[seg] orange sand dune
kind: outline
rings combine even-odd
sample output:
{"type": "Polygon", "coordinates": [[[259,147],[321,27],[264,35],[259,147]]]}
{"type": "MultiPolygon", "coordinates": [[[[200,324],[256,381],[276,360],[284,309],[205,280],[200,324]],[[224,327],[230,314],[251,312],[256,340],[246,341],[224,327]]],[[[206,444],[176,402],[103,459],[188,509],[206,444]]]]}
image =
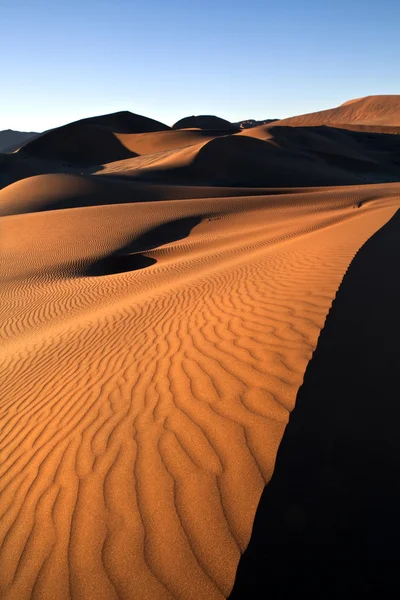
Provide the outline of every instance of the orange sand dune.
{"type": "Polygon", "coordinates": [[[125,158],[133,154],[119,140],[117,134],[127,134],[163,131],[170,129],[165,125],[151,119],[127,112],[118,113],[85,119],[51,130],[32,140],[27,142],[21,151],[21,155],[25,157],[64,161],[81,165],[95,164],[125,158]]]}
{"type": "Polygon", "coordinates": [[[362,132],[263,127],[226,135],[208,130],[171,130],[125,112],[82,121],[48,132],[15,154],[1,156],[0,245],[0,596],[1,600],[138,599],[223,600],[233,588],[238,563],[248,544],[260,495],[273,474],[277,451],[330,305],[357,250],[398,210],[400,198],[394,136],[373,135],[368,141],[362,132]],[[367,174],[376,184],[361,185],[367,174]]]}
{"type": "Polygon", "coordinates": [[[400,154],[400,140],[395,136],[379,136],[379,143],[374,140],[372,152],[366,134],[344,133],[329,128],[316,132],[308,130],[298,132],[298,128],[277,127],[272,129],[254,128],[238,135],[221,136],[182,148],[172,149],[114,162],[103,166],[96,172],[105,175],[110,174],[156,182],[205,185],[279,188],[284,187],[310,187],[332,185],[344,185],[398,180],[400,176],[399,160],[400,154]]]}
{"type": "Polygon", "coordinates": [[[350,124],[368,125],[375,126],[400,127],[400,95],[375,95],[348,101],[336,108],[283,119],[276,123],[276,125],[307,126],[329,125],[334,126],[350,124]]]}
{"type": "Polygon", "coordinates": [[[116,134],[117,138],[125,147],[139,155],[151,154],[193,145],[211,140],[215,135],[215,131],[203,130],[170,130],[159,132],[149,132],[141,134],[116,134]]]}
{"type": "Polygon", "coordinates": [[[161,123],[128,112],[124,112],[81,120],[45,133],[28,143],[13,155],[0,155],[0,188],[22,179],[42,174],[67,173],[78,175],[98,174],[138,179],[159,184],[279,188],[358,184],[397,181],[400,176],[400,144],[398,135],[386,135],[397,127],[381,124],[391,119],[396,123],[397,96],[362,99],[329,112],[329,119],[322,118],[323,112],[309,122],[286,120],[269,123],[248,129],[229,128],[224,121],[216,117],[193,117],[199,127],[192,129],[171,129],[161,123]],[[353,111],[345,124],[331,116],[353,111]],[[331,126],[320,125],[326,122],[331,126]]]}
{"type": "Polygon", "coordinates": [[[214,598],[226,598],[233,584],[237,563],[249,540],[255,511],[263,486],[271,477],[277,450],[307,364],[339,282],[357,248],[394,213],[400,189],[397,185],[278,196],[169,201],[67,209],[4,217],[2,222],[3,290],[0,509],[1,521],[0,581],[2,598],[214,598]],[[371,200],[360,209],[353,207],[368,196],[371,200]]]}
{"type": "MultiPolygon", "coordinates": [[[[119,161],[115,163],[110,163],[94,177],[87,174],[59,173],[37,175],[19,180],[0,190],[0,216],[59,209],[89,206],[183,199],[222,198],[258,196],[293,193],[293,188],[228,187],[185,185],[173,184],[169,185],[152,182],[139,181],[129,178],[133,166],[131,161],[119,161]],[[107,175],[116,175],[119,177],[107,177],[107,175]]],[[[306,192],[315,188],[306,188],[301,191],[306,192]]]]}
{"type": "Polygon", "coordinates": [[[346,172],[348,177],[360,177],[367,181],[384,180],[384,172],[388,178],[399,179],[400,151],[400,139],[398,135],[387,135],[393,131],[381,131],[381,127],[372,128],[355,125],[349,125],[344,129],[326,125],[312,126],[297,126],[290,124],[286,126],[275,123],[271,125],[264,125],[241,132],[241,136],[257,138],[294,153],[306,155],[325,167],[325,177],[328,182],[328,169],[334,170],[339,169],[346,172]]]}

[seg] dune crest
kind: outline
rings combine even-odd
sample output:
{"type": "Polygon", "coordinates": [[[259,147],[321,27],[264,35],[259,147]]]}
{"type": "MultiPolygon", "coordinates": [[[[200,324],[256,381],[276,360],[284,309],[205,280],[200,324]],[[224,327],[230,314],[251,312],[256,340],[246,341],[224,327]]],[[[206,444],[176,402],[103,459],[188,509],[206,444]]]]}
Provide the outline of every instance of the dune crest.
{"type": "Polygon", "coordinates": [[[173,125],[173,129],[193,129],[210,130],[231,131],[240,130],[239,126],[219,117],[211,115],[202,115],[196,116],[194,115],[181,119],[173,125]]]}
{"type": "Polygon", "coordinates": [[[374,126],[385,126],[392,128],[396,128],[400,127],[400,95],[374,95],[348,101],[336,108],[316,112],[283,119],[278,122],[277,125],[306,126],[330,125],[335,126],[355,125],[374,126]]]}

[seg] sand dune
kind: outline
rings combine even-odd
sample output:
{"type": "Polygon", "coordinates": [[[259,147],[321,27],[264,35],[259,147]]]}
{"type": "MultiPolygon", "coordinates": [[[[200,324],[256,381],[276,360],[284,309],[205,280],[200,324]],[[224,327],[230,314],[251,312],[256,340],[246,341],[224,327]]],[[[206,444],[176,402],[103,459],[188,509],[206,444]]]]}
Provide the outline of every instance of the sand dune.
{"type": "MultiPolygon", "coordinates": [[[[216,117],[193,117],[200,120],[195,128],[171,129],[161,123],[127,112],[122,112],[83,120],[47,132],[29,142],[16,154],[0,156],[0,186],[4,187],[22,179],[42,174],[101,175],[126,178],[167,185],[281,188],[344,185],[397,181],[400,175],[400,143],[398,135],[387,135],[387,125],[361,125],[359,121],[347,124],[345,130],[334,121],[330,127],[313,122],[306,127],[288,120],[271,122],[247,129],[227,128],[226,122],[216,117]],[[362,131],[364,127],[373,127],[374,131],[362,131]]],[[[356,114],[369,114],[373,123],[373,105],[360,100],[348,105],[356,108],[361,101],[363,109],[356,114]]],[[[390,96],[388,103],[380,102],[385,108],[382,114],[394,115],[397,104],[390,96]]]]}
{"type": "MultiPolygon", "coordinates": [[[[326,169],[340,169],[347,172],[347,177],[358,177],[371,182],[385,179],[385,172],[388,177],[398,181],[399,176],[400,154],[400,138],[396,135],[382,135],[382,131],[363,131],[360,126],[350,130],[333,127],[322,126],[285,126],[280,124],[266,125],[243,131],[241,135],[260,139],[295,153],[306,155],[318,163],[323,163],[326,169]]],[[[324,179],[328,181],[326,174],[324,179]]]]}
{"type": "Polygon", "coordinates": [[[229,131],[238,130],[240,127],[222,118],[211,115],[204,115],[194,116],[195,115],[187,117],[181,119],[173,125],[173,129],[189,129],[193,128],[197,129],[229,131]]]}
{"type": "Polygon", "coordinates": [[[119,141],[130,150],[139,155],[144,155],[156,153],[198,144],[214,139],[215,131],[205,130],[170,130],[161,132],[138,134],[116,134],[119,141]]]}
{"type": "Polygon", "coordinates": [[[74,123],[48,132],[26,144],[20,151],[20,155],[30,158],[34,158],[63,161],[74,164],[83,165],[97,164],[114,160],[126,158],[133,155],[130,151],[120,143],[115,134],[107,129],[88,124],[74,123]]]}
{"type": "MultiPolygon", "coordinates": [[[[167,150],[104,165],[97,172],[104,175],[117,175],[155,182],[217,186],[266,187],[270,188],[289,187],[310,187],[332,185],[346,185],[380,181],[396,181],[399,176],[400,143],[396,136],[390,136],[386,143],[391,155],[371,151],[362,140],[358,142],[345,133],[340,140],[340,132],[330,130],[317,132],[307,130],[298,133],[297,128],[280,128],[270,129],[266,126],[244,132],[238,135],[220,136],[181,148],[167,150]]],[[[376,141],[374,148],[379,145],[376,141]]]]}
{"type": "Polygon", "coordinates": [[[308,126],[329,125],[333,126],[346,125],[383,126],[394,128],[400,127],[400,95],[375,95],[349,101],[336,108],[297,116],[281,120],[278,124],[296,126],[308,126]]]}
{"type": "MultiPolygon", "coordinates": [[[[332,561],[398,560],[400,553],[398,542],[400,481],[394,474],[398,473],[400,457],[399,420],[397,353],[400,324],[398,313],[400,298],[400,282],[396,274],[400,245],[400,211],[360,249],[344,277],[318,341],[318,346],[309,364],[278,454],[273,478],[265,488],[257,511],[250,543],[240,562],[237,577],[229,600],[272,596],[289,597],[299,592],[298,573],[289,574],[287,565],[301,556],[303,560],[332,561]]],[[[318,590],[326,586],[326,575],[323,571],[308,575],[318,590]]],[[[357,590],[371,587],[368,578],[362,584],[357,576],[357,590]]],[[[307,575],[299,587],[303,590],[311,584],[307,575]]],[[[338,589],[338,578],[333,589],[338,589]]]]}
{"type": "Polygon", "coordinates": [[[138,181],[129,177],[132,171],[132,161],[118,161],[107,166],[100,172],[105,176],[99,175],[95,177],[82,174],[65,173],[45,174],[24,178],[9,185],[0,191],[0,216],[36,212],[48,210],[104,205],[156,201],[168,201],[176,199],[185,199],[222,198],[258,196],[293,193],[293,188],[274,188],[201,186],[176,184],[167,185],[154,182],[138,181]],[[116,175],[119,177],[110,177],[106,175],[116,175]]]}
{"type": "Polygon", "coordinates": [[[170,129],[165,125],[151,119],[127,112],[118,113],[85,119],[49,131],[27,143],[20,152],[25,157],[64,161],[75,164],[84,165],[97,164],[125,158],[134,154],[119,140],[117,134],[126,134],[162,131],[170,129]]]}
{"type": "Polygon", "coordinates": [[[326,181],[359,180],[355,164],[374,164],[374,158],[355,137],[346,145],[341,133],[299,131],[293,137],[289,129],[248,131],[249,135],[213,136],[209,130],[174,130],[135,132],[108,115],[105,121],[86,122],[35,140],[29,151],[7,156],[2,166],[14,181],[0,190],[1,219],[0,474],[0,597],[5,600],[138,599],[222,600],[230,595],[241,555],[247,548],[259,499],[274,470],[277,452],[309,361],[342,278],[360,247],[393,216],[400,204],[400,183],[392,182],[365,185],[327,186],[326,181]],[[94,158],[114,156],[118,143],[130,155],[123,159],[88,165],[94,158]],[[62,169],[66,154],[87,164],[62,169]],[[87,145],[72,142],[75,126],[87,145]],[[352,169],[339,162],[342,146],[352,169]],[[291,188],[292,181],[302,181],[303,188],[291,188]],[[319,178],[326,187],[312,187],[319,178]],[[324,163],[323,152],[334,157],[324,163]]]}
{"type": "Polygon", "coordinates": [[[78,123],[99,126],[110,130],[115,133],[137,133],[156,132],[169,130],[170,127],[156,120],[140,115],[132,113],[129,111],[120,111],[120,112],[92,117],[80,120],[78,123]]]}

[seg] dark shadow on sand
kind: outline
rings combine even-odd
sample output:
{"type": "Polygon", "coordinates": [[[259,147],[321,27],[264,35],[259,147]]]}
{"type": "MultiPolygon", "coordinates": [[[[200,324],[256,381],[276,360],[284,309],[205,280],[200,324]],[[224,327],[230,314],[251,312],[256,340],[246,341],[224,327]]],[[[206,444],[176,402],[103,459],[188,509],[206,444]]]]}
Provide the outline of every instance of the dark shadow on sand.
{"type": "MultiPolygon", "coordinates": [[[[395,216],[360,249],[344,278],[320,336],[316,350],[307,368],[303,385],[299,389],[296,404],[278,453],[275,471],[271,481],[265,488],[258,507],[250,543],[240,562],[231,600],[269,597],[287,585],[288,561],[309,560],[383,560],[400,558],[400,397],[399,389],[400,299],[400,210],[395,216]]],[[[296,590],[296,582],[292,581],[292,590],[296,590]]]]}
{"type": "Polygon", "coordinates": [[[140,235],[132,239],[126,244],[113,252],[92,263],[85,271],[80,273],[81,276],[102,276],[143,269],[156,263],[156,259],[147,256],[143,253],[159,247],[165,244],[185,238],[189,235],[193,227],[200,223],[203,218],[200,216],[191,216],[167,222],[146,231],[140,235]]]}

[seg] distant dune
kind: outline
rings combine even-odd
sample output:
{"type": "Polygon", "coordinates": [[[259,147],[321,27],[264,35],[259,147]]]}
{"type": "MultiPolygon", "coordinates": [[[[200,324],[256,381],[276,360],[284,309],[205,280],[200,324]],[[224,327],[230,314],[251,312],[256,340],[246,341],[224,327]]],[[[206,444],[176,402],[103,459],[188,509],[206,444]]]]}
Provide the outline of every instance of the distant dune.
{"type": "MultiPolygon", "coordinates": [[[[44,133],[14,153],[0,155],[0,598],[6,600],[131,600],[225,600],[233,590],[238,564],[249,543],[260,498],[274,473],[277,453],[296,402],[297,395],[333,301],[356,253],[375,232],[389,222],[400,206],[400,135],[353,130],[349,127],[396,127],[396,101],[381,99],[372,104],[360,99],[339,109],[359,116],[344,128],[339,122],[295,125],[277,121],[242,128],[216,117],[188,117],[171,128],[154,120],[125,112],[84,119],[44,133]]],[[[333,388],[343,401],[341,413],[329,399],[338,422],[347,425],[349,413],[364,433],[363,447],[376,451],[370,427],[362,427],[364,397],[346,394],[334,364],[316,374],[315,405],[322,408],[329,397],[319,391],[333,388]]],[[[383,322],[393,336],[395,301],[375,290],[376,310],[363,306],[360,339],[366,358],[383,322]]],[[[380,388],[372,359],[367,371],[361,361],[352,387],[374,389],[371,408],[387,420],[378,392],[380,388]]],[[[279,507],[289,505],[289,523],[302,523],[284,491],[291,486],[301,495],[303,486],[294,467],[279,496],[279,507]]],[[[324,485],[334,492],[343,472],[343,459],[324,470],[324,485]]],[[[379,364],[394,364],[396,339],[386,347],[383,331],[378,348],[379,364]]],[[[367,254],[376,272],[397,282],[394,269],[381,269],[373,247],[367,254]]],[[[320,482],[317,458],[311,447],[302,468],[314,468],[320,482]]],[[[355,503],[360,528],[376,530],[375,522],[363,522],[362,506],[355,503]]],[[[288,452],[297,459],[296,436],[292,435],[288,452]]],[[[382,487],[387,473],[397,473],[387,465],[380,472],[382,487]]],[[[323,426],[311,432],[325,443],[323,426]]],[[[363,475],[363,494],[369,494],[369,478],[363,475]]],[[[267,565],[261,554],[262,570],[268,585],[267,565]]],[[[368,283],[368,264],[363,265],[362,280],[368,283]]],[[[399,533],[392,522],[389,534],[396,540],[399,533]]],[[[340,303],[336,303],[336,320],[342,322],[340,303]]],[[[357,491],[358,479],[352,476],[351,489],[357,491]]],[[[323,522],[317,533],[325,544],[323,522]]],[[[357,323],[357,309],[350,322],[357,323]]]]}
{"type": "Polygon", "coordinates": [[[138,177],[146,179],[157,179],[172,182],[194,183],[198,185],[215,185],[268,187],[295,186],[308,186],[330,184],[350,184],[357,181],[357,177],[350,173],[316,162],[312,158],[262,140],[244,136],[222,136],[167,157],[161,157],[139,173],[138,177]]]}
{"type": "Polygon", "coordinates": [[[12,152],[16,150],[25,143],[29,140],[35,137],[40,134],[33,132],[24,132],[16,131],[8,129],[9,130],[0,131],[0,152],[12,152]]]}
{"type": "Polygon", "coordinates": [[[336,108],[283,119],[279,123],[280,125],[301,126],[309,126],[330,125],[334,126],[345,125],[353,125],[400,128],[400,95],[375,95],[348,101],[336,108]]]}
{"type": "Polygon", "coordinates": [[[397,180],[399,176],[400,154],[400,137],[376,135],[372,139],[369,133],[341,131],[327,127],[294,128],[268,124],[241,131],[240,135],[213,135],[213,131],[182,130],[180,140],[172,134],[179,132],[168,132],[161,134],[145,134],[139,139],[133,137],[120,140],[141,156],[105,165],[97,173],[171,184],[259,187],[274,187],[340,185],[397,180]],[[182,142],[182,149],[177,145],[182,142]]]}
{"type": "Polygon", "coordinates": [[[119,142],[116,134],[137,134],[147,132],[164,131],[169,129],[166,125],[150,119],[126,111],[92,118],[84,119],[49,131],[27,143],[21,151],[21,155],[32,158],[56,160],[79,165],[90,165],[113,161],[136,155],[125,146],[119,142]]]}
{"type": "Polygon", "coordinates": [[[239,126],[232,123],[222,118],[210,115],[206,115],[194,116],[194,115],[182,119],[177,122],[173,125],[173,129],[187,129],[192,128],[210,130],[222,130],[231,131],[239,128],[239,126]]]}
{"type": "Polygon", "coordinates": [[[116,133],[140,133],[164,131],[171,129],[166,125],[153,119],[132,113],[128,111],[120,111],[122,112],[113,113],[79,120],[77,123],[93,125],[108,129],[116,133]]]}

